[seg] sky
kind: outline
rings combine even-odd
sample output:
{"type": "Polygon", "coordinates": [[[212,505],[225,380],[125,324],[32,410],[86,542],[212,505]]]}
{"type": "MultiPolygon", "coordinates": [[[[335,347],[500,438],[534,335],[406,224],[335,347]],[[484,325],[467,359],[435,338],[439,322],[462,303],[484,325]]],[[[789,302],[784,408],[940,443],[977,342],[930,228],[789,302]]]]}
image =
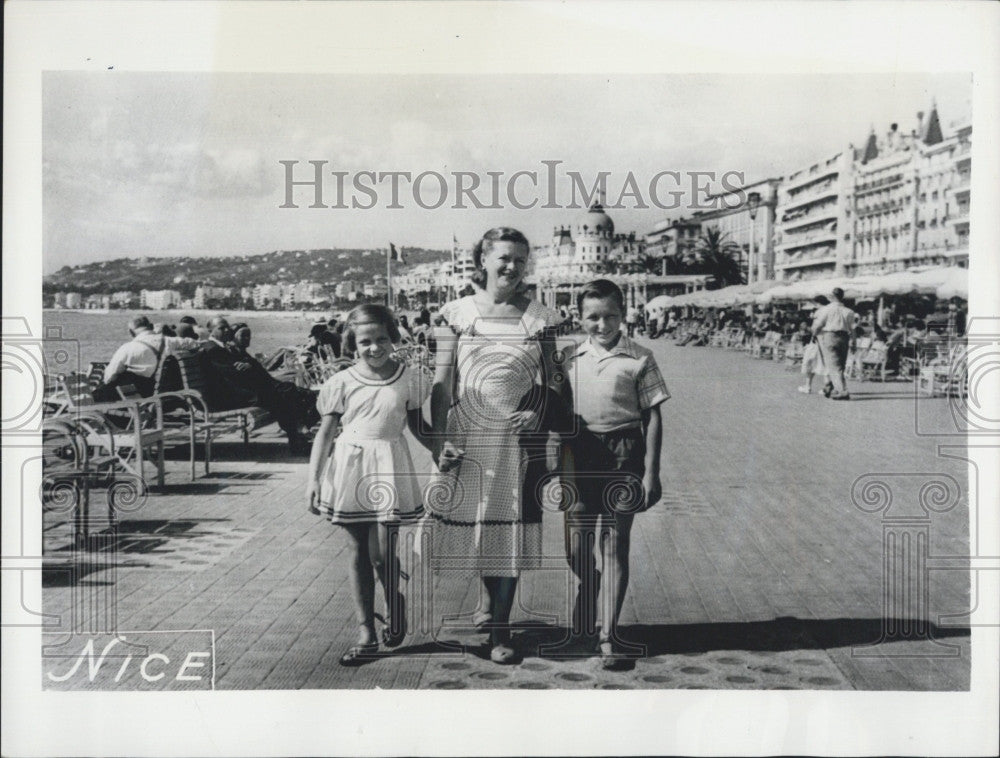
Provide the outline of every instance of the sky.
{"type": "Polygon", "coordinates": [[[569,171],[578,173],[588,190],[600,172],[608,172],[606,201],[612,204],[625,189],[631,171],[639,197],[627,194],[611,213],[618,231],[648,232],[661,219],[691,212],[656,208],[648,190],[651,179],[662,171],[680,172],[680,182],[665,174],[658,183],[660,202],[670,202],[670,191],[683,191],[690,201],[692,178],[685,172],[742,172],[746,184],[788,173],[864,141],[873,125],[881,134],[895,121],[907,133],[935,98],[943,127],[971,114],[971,76],[960,74],[780,75],[366,75],[45,72],[43,80],[43,244],[45,273],[69,265],[123,257],[251,255],[278,249],[409,246],[449,249],[453,237],[469,245],[490,227],[518,226],[534,244],[546,241],[554,226],[573,223],[582,210],[541,207],[554,190],[557,205],[571,204],[569,171]],[[345,172],[342,207],[312,208],[313,188],[293,187],[294,208],[285,208],[285,166],[279,161],[294,161],[294,180],[313,179],[312,161],[322,161],[324,204],[336,205],[336,171],[345,172]],[[390,183],[357,178],[361,172],[436,172],[445,177],[446,202],[432,209],[441,194],[437,179],[429,174],[414,194],[413,184],[400,178],[398,208],[391,207],[390,183]],[[455,172],[470,172],[480,179],[479,202],[500,208],[456,207],[455,172]],[[538,190],[522,175],[513,186],[515,201],[538,204],[527,211],[511,206],[505,191],[516,171],[538,172],[538,190]],[[499,203],[492,203],[489,172],[501,172],[499,203]],[[558,161],[556,187],[547,186],[545,161],[558,161]],[[352,188],[354,180],[373,187],[378,199],[352,188]],[[372,208],[351,208],[352,200],[372,208]]]}

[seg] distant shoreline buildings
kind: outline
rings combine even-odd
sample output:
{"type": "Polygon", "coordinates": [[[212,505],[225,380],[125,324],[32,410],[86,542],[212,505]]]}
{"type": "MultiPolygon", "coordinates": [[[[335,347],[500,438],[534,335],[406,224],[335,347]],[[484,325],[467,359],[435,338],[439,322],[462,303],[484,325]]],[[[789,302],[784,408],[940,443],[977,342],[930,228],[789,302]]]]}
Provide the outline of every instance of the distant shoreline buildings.
{"type": "MultiPolygon", "coordinates": [[[[570,302],[579,284],[602,275],[621,285],[630,304],[641,304],[656,294],[676,294],[713,286],[712,275],[668,275],[667,261],[683,259],[710,231],[726,243],[744,282],[789,281],[892,272],[932,265],[968,267],[972,139],[971,120],[954,122],[946,133],[934,103],[928,113],[918,112],[913,129],[904,133],[895,122],[880,137],[873,126],[862,147],[852,145],[783,176],[754,181],[738,190],[710,195],[704,204],[714,209],[666,216],[644,234],[617,232],[613,221],[599,200],[568,225],[556,227],[549,242],[533,248],[527,280],[543,303],[553,306],[570,302]]],[[[189,300],[173,289],[82,295],[78,292],[56,292],[50,302],[53,307],[70,309],[139,307],[155,309],[253,306],[257,310],[322,308],[363,299],[384,298],[388,289],[385,277],[377,274],[367,283],[348,278],[331,285],[312,281],[259,283],[238,288],[200,284],[189,300]]],[[[391,284],[397,305],[413,306],[469,291],[474,270],[471,247],[453,238],[450,259],[420,263],[394,272],[391,284]]]]}

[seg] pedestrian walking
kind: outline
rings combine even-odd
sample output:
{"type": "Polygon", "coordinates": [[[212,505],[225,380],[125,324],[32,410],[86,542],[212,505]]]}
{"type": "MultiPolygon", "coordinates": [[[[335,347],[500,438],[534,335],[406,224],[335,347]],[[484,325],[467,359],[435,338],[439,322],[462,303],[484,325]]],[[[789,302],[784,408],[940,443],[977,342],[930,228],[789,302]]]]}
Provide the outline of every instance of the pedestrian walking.
{"type": "Polygon", "coordinates": [[[626,312],[626,323],[628,335],[630,338],[634,338],[639,318],[639,310],[634,306],[630,306],[626,312]]]}
{"type": "Polygon", "coordinates": [[[824,394],[834,400],[849,400],[850,396],[847,390],[845,372],[847,357],[857,322],[857,314],[843,303],[844,293],[841,288],[837,287],[832,290],[832,302],[818,309],[813,320],[812,332],[818,339],[822,356],[829,378],[830,389],[824,388],[824,394]]]}
{"type": "Polygon", "coordinates": [[[430,384],[420,380],[420,374],[392,357],[393,345],[401,340],[392,312],[384,306],[369,304],[356,307],[347,317],[344,333],[345,346],[358,358],[354,365],[331,376],[322,386],[317,403],[322,420],[312,448],[306,493],[309,511],[318,514],[327,513],[331,522],[344,528],[351,539],[350,581],[359,629],[358,641],[339,660],[343,666],[359,665],[377,653],[379,645],[375,630],[375,574],[384,591],[386,610],[381,641],[387,648],[401,645],[407,631],[405,598],[400,589],[400,567],[397,550],[399,524],[416,520],[422,513],[422,497],[403,430],[407,424],[416,438],[429,447],[429,430],[420,411],[429,394],[430,384]],[[336,437],[337,426],[342,425],[343,431],[336,437]]]}
{"type": "Polygon", "coordinates": [[[619,330],[625,309],[622,291],[609,280],[597,280],[585,285],[578,298],[583,328],[588,337],[576,350],[568,373],[578,432],[567,440],[571,456],[570,475],[577,498],[565,511],[566,552],[568,561],[579,582],[572,615],[571,634],[585,639],[596,631],[597,606],[600,601],[601,625],[598,641],[602,667],[613,669],[623,660],[616,628],[629,581],[630,534],[635,514],[654,505],[662,495],[659,475],[662,433],[659,406],[670,397],[651,351],[635,343],[619,330]],[[595,550],[602,556],[598,571],[595,550]]]}

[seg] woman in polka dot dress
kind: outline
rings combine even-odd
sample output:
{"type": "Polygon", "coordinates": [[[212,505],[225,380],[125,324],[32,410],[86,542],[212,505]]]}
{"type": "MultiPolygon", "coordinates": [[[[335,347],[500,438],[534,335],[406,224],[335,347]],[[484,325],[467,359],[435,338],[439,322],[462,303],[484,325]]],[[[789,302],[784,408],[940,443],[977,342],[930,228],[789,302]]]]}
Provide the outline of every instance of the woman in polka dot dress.
{"type": "Polygon", "coordinates": [[[440,312],[448,327],[439,329],[432,409],[435,438],[434,455],[441,474],[427,494],[428,528],[432,529],[433,555],[453,565],[480,573],[484,587],[483,603],[476,615],[477,624],[490,629],[491,659],[498,663],[511,663],[516,657],[510,641],[509,618],[519,571],[541,565],[541,509],[532,479],[523,435],[535,431],[547,410],[539,400],[553,394],[536,391],[556,375],[552,367],[555,328],[561,321],[559,314],[524,296],[520,291],[530,249],[527,239],[518,230],[502,227],[488,231],[473,251],[480,291],[445,305],[440,312]]]}

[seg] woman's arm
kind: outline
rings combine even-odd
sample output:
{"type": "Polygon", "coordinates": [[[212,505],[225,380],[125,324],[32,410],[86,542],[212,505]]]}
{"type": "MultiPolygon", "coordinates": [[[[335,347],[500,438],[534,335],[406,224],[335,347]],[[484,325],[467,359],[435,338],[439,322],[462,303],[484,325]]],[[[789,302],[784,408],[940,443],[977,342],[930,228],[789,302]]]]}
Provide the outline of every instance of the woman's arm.
{"type": "Polygon", "coordinates": [[[407,422],[409,430],[417,440],[424,448],[433,452],[433,427],[427,423],[420,408],[407,410],[407,422]]]}
{"type": "Polygon", "coordinates": [[[431,395],[431,425],[433,437],[431,450],[435,461],[441,470],[445,471],[455,464],[451,459],[456,457],[454,449],[449,445],[450,451],[446,453],[445,448],[448,413],[452,403],[453,389],[457,358],[457,336],[447,327],[436,327],[434,331],[437,344],[435,355],[435,373],[431,395]]]}

